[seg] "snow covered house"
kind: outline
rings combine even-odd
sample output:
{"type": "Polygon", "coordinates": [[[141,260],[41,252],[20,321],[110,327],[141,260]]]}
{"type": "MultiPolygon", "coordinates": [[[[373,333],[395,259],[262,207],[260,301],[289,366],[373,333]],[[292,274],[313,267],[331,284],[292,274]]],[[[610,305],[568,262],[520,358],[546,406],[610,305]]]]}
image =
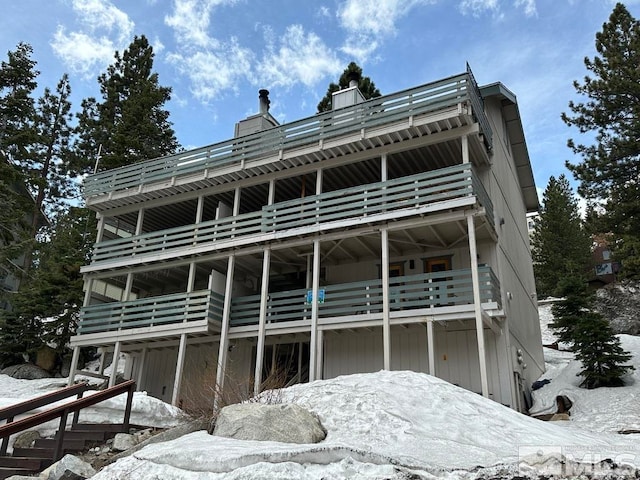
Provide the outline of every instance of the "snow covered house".
{"type": "Polygon", "coordinates": [[[429,373],[519,410],[525,409],[530,385],[544,369],[526,216],[539,205],[515,95],[499,83],[478,87],[469,68],[463,73],[410,89],[365,101],[355,84],[334,94],[332,111],[282,125],[269,113],[268,91],[260,90],[259,113],[237,123],[233,139],[194,150],[98,173],[85,179],[85,203],[99,215],[98,236],[91,263],[84,267],[86,294],[77,335],[73,339],[73,373],[77,374],[78,348],[89,345],[127,356],[125,376],[137,379],[138,388],[176,405],[191,401],[198,391],[250,382],[249,389],[260,390],[269,372],[278,371],[287,382],[303,382],[357,372],[405,369],[429,373]]]}

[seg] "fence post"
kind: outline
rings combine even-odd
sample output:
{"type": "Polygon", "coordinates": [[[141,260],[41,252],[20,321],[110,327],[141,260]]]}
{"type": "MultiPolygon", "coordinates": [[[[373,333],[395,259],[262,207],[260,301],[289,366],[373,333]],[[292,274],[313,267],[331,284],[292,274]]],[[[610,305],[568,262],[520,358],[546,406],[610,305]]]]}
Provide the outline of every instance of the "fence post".
{"type": "Polygon", "coordinates": [[[133,383],[128,387],[127,400],[125,410],[125,414],[123,423],[124,429],[128,432],[130,420],[130,416],[132,407],[133,395],[135,388],[135,383],[133,383]]]}
{"type": "Polygon", "coordinates": [[[63,447],[64,435],[66,427],[67,419],[69,413],[69,409],[65,409],[62,414],[60,420],[58,431],[56,435],[56,444],[55,448],[53,461],[55,462],[61,459],[63,455],[63,447]]]}

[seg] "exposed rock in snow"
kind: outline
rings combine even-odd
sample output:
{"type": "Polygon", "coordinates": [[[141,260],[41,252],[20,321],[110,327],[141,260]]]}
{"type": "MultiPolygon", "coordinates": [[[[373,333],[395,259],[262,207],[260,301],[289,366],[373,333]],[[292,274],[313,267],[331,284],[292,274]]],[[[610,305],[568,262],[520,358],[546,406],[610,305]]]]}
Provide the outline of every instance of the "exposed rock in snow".
{"type": "Polygon", "coordinates": [[[317,443],[325,439],[326,433],[317,416],[295,404],[266,405],[257,403],[230,405],[223,408],[218,416],[213,434],[218,436],[243,440],[269,441],[300,444],[309,443],[317,443]]]}
{"type": "Polygon", "coordinates": [[[30,363],[24,363],[26,364],[15,365],[4,368],[0,373],[4,374],[17,379],[32,380],[37,379],[50,378],[51,374],[45,370],[38,366],[30,363]]]}
{"type": "Polygon", "coordinates": [[[636,281],[628,281],[623,281],[608,285],[598,290],[596,294],[596,308],[609,322],[615,333],[638,335],[640,334],[640,283],[636,281]]]}
{"type": "Polygon", "coordinates": [[[40,474],[40,478],[46,480],[77,479],[85,479],[90,478],[95,475],[95,471],[90,465],[74,455],[67,454],[63,458],[46,469],[40,474]]]}

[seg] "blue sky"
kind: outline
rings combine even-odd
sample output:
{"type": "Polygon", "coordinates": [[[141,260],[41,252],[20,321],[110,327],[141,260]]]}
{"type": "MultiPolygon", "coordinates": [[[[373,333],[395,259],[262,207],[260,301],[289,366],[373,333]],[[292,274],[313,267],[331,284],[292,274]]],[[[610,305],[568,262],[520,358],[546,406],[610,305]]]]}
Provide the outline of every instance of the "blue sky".
{"type": "MultiPolygon", "coordinates": [[[[468,61],[480,85],[500,81],[517,95],[538,189],[544,189],[550,176],[565,173],[564,160],[577,160],[566,146],[567,137],[578,135],[563,124],[559,117],[575,94],[571,83],[587,74],[582,58],[595,55],[594,39],[616,3],[609,0],[273,0],[20,0],[0,0],[0,59],[21,40],[32,45],[40,73],[39,88],[53,87],[64,72],[69,72],[74,108],[77,112],[82,98],[99,95],[97,77],[113,60],[113,51],[126,48],[135,35],[146,35],[157,52],[154,65],[162,85],[173,87],[172,99],[167,105],[179,142],[187,148],[202,146],[231,138],[236,121],[258,111],[258,88],[270,89],[271,113],[282,123],[313,115],[330,81],[335,81],[350,61],[358,62],[384,95],[463,72],[468,61]]],[[[640,18],[640,0],[623,1],[634,17],[640,18]]]]}

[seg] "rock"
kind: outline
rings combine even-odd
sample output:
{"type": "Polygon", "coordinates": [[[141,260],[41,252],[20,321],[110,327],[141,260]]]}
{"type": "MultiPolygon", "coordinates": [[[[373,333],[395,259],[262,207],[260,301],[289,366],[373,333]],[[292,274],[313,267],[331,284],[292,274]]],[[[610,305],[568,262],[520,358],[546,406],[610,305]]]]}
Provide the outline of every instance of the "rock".
{"type": "Polygon", "coordinates": [[[137,445],[138,441],[135,435],[131,434],[123,433],[117,433],[114,438],[114,440],[111,449],[118,451],[125,451],[137,445]]]}
{"type": "Polygon", "coordinates": [[[42,472],[39,477],[43,480],[83,480],[91,477],[97,473],[90,465],[74,455],[67,454],[59,461],[53,464],[42,472]]]}
{"type": "Polygon", "coordinates": [[[560,413],[565,413],[569,414],[569,410],[570,410],[573,404],[573,402],[565,395],[560,395],[556,396],[557,413],[562,414],[560,413]]]}
{"type": "Polygon", "coordinates": [[[607,319],[616,334],[621,334],[640,335],[640,317],[637,315],[640,310],[640,296],[638,292],[640,284],[637,280],[621,280],[623,281],[613,283],[597,290],[596,294],[595,309],[607,319]]]}
{"type": "Polygon", "coordinates": [[[51,378],[51,375],[45,370],[33,364],[27,363],[26,364],[14,365],[3,369],[0,373],[5,374],[14,378],[19,379],[32,380],[34,379],[51,378]]]}
{"type": "Polygon", "coordinates": [[[326,432],[317,416],[295,404],[267,405],[255,403],[232,405],[225,407],[221,410],[216,422],[213,435],[245,440],[272,441],[301,444],[306,443],[318,443],[326,437],[326,432]]]}
{"type": "Polygon", "coordinates": [[[54,349],[46,345],[39,349],[36,353],[36,360],[35,364],[39,367],[49,372],[53,372],[56,365],[57,355],[54,349]]]}
{"type": "Polygon", "coordinates": [[[569,414],[565,413],[555,413],[550,419],[550,421],[568,421],[571,419],[570,418],[569,414]]]}
{"type": "Polygon", "coordinates": [[[14,448],[27,448],[31,447],[33,442],[41,437],[40,433],[34,430],[30,430],[21,433],[17,435],[15,441],[13,445],[14,448]]]}

